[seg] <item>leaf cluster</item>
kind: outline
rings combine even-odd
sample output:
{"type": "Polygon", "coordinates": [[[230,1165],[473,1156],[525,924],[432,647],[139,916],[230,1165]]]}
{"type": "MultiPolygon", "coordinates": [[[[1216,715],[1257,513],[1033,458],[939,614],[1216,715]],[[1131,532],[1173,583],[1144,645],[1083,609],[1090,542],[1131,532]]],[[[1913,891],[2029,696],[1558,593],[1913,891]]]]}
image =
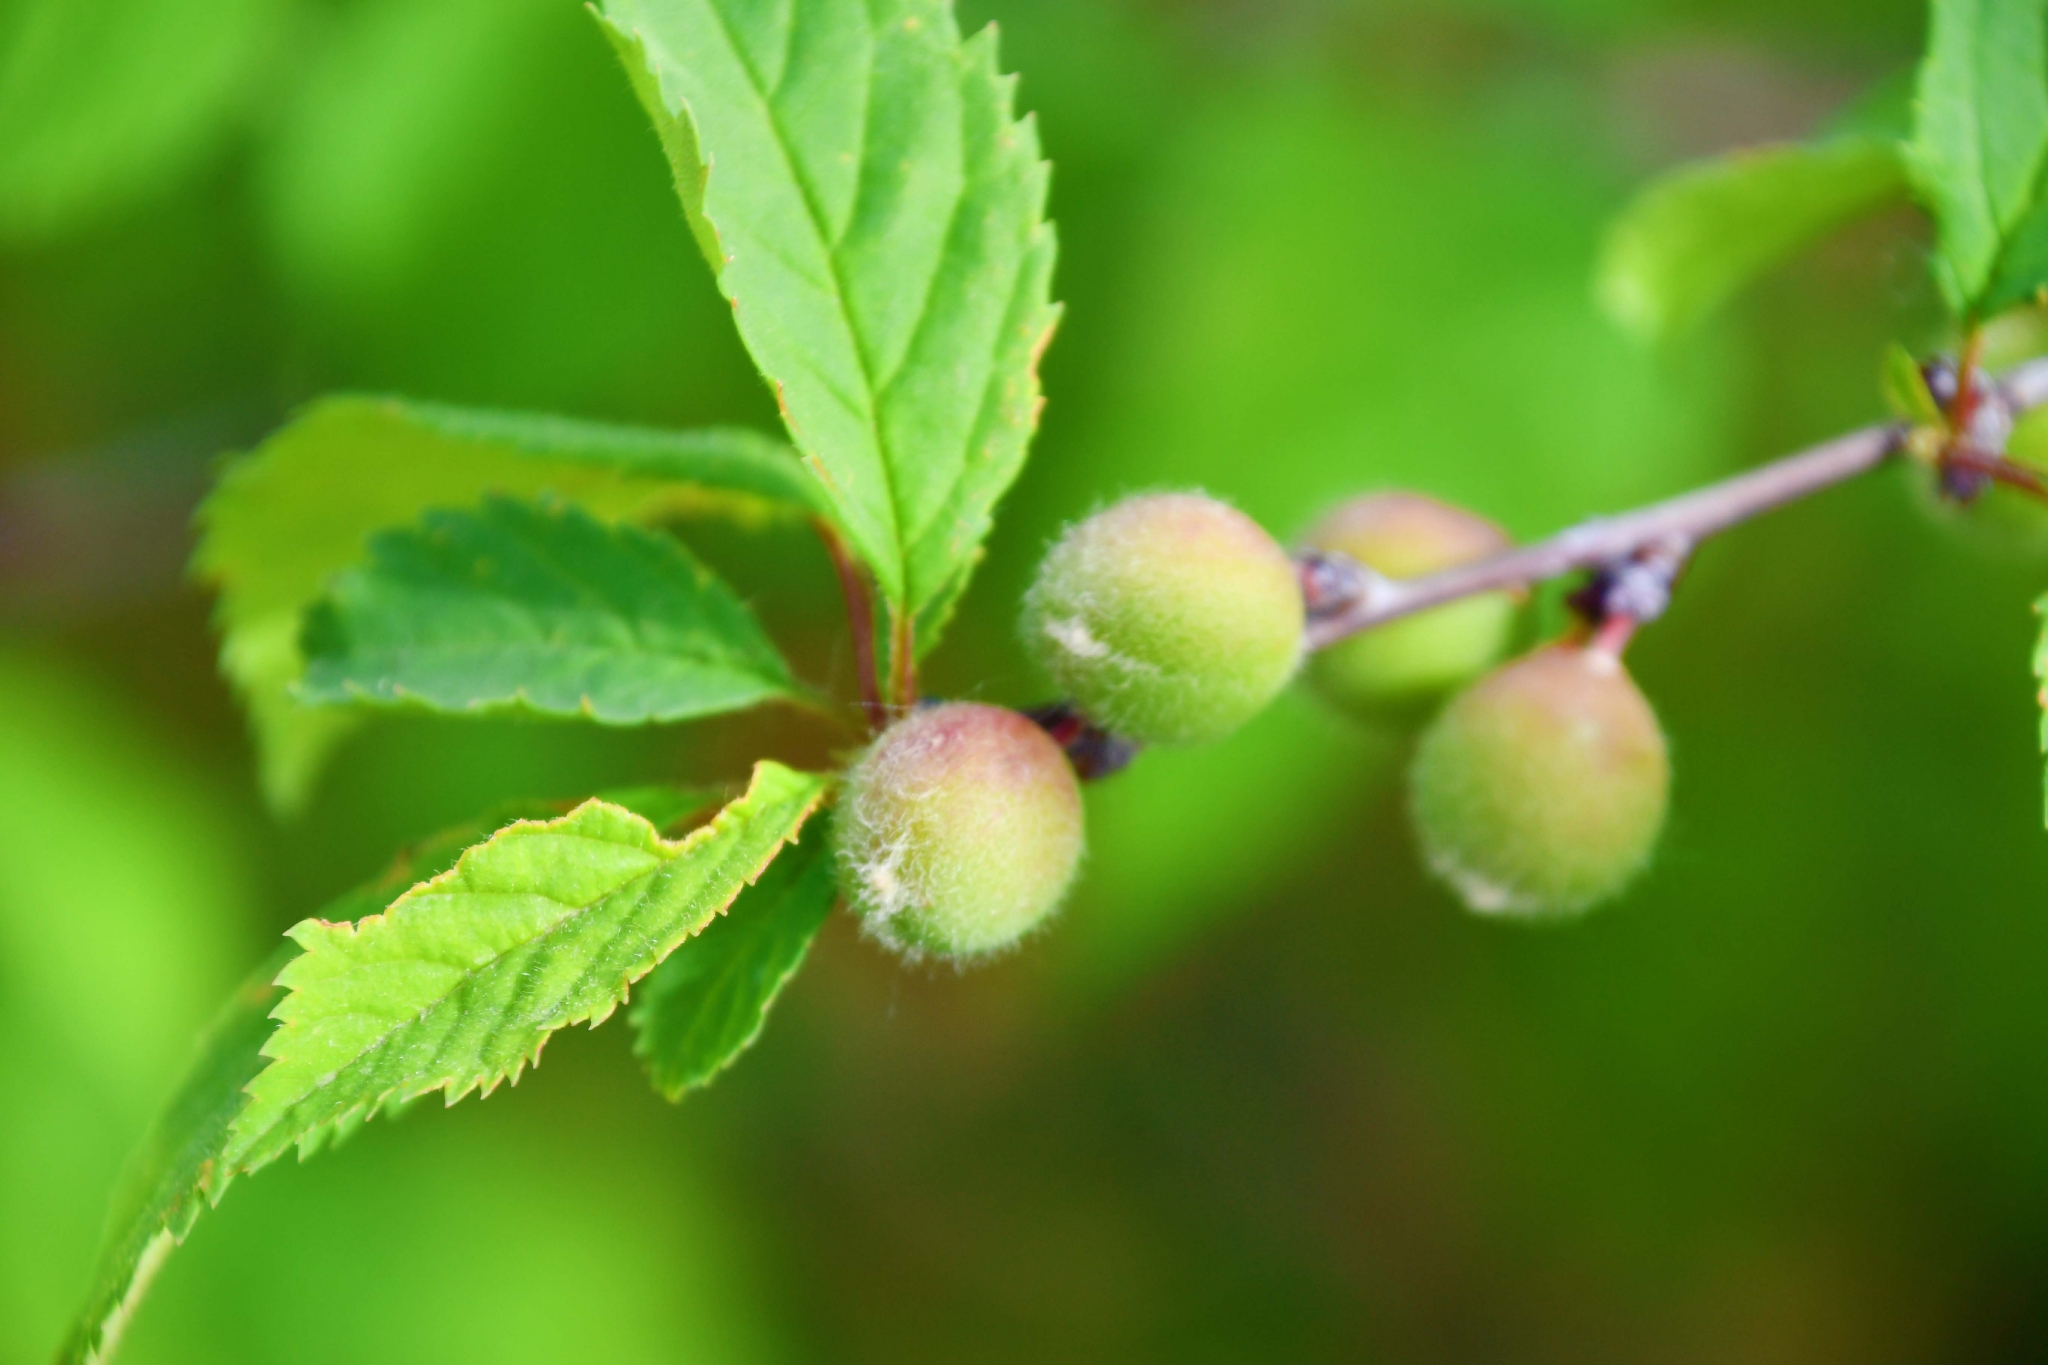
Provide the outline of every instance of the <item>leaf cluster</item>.
{"type": "MultiPolygon", "coordinates": [[[[963,36],[948,0],[608,0],[595,13],[665,152],[682,213],[783,420],[783,431],[645,429],[560,416],[471,410],[388,396],[326,396],[227,467],[202,511],[194,574],[216,591],[222,670],[249,710],[265,793],[281,813],[302,807],[333,747],[365,721],[400,708],[459,717],[508,712],[626,727],[701,721],[772,703],[844,718],[852,708],[792,667],[746,600],[688,548],[699,520],[814,526],[838,563],[870,716],[917,701],[916,674],[973,574],[999,502],[1019,474],[1040,414],[1039,359],[1057,325],[1047,165],[989,31],[963,36]]],[[[295,1150],[302,1158],[435,1091],[449,1104],[518,1080],[557,1030],[626,1009],[654,1087],[672,1100],[708,1083],[755,1040],[837,896],[824,824],[841,779],[762,759],[739,794],[653,788],[500,813],[421,846],[384,876],[301,922],[224,1011],[123,1185],[96,1280],[64,1360],[106,1359],[157,1266],[234,1179],[295,1150]]],[[[1611,229],[1595,287],[1615,320],[1653,341],[1680,337],[1761,273],[1842,224],[1897,204],[1917,204],[1934,222],[1933,279],[1965,332],[2048,288],[2048,0],[1934,0],[1928,50],[1910,87],[1885,87],[1811,141],[1735,153],[1671,172],[1647,188],[1611,229]]],[[[40,196],[53,219],[90,196],[62,179],[65,120],[1,108],[0,217],[40,196]]],[[[1956,426],[1911,358],[1891,359],[1888,390],[1917,425],[1956,426]]],[[[240,67],[194,77],[166,136],[207,123],[240,67]]],[[[31,0],[30,21],[66,33],[62,7],[31,0]]]]}
{"type": "MultiPolygon", "coordinates": [[[[302,807],[333,747],[367,719],[399,707],[460,717],[505,711],[626,726],[702,720],[773,702],[844,717],[842,703],[798,677],[740,593],[688,550],[688,526],[710,516],[745,527],[809,523],[846,556],[844,588],[879,621],[888,675],[865,680],[907,702],[919,654],[935,644],[980,555],[996,504],[1020,471],[1042,402],[1035,368],[1059,314],[1049,295],[1057,239],[1045,215],[1049,170],[997,64],[995,31],[963,37],[948,1],[614,0],[598,15],[669,156],[682,209],[785,420],[780,436],[734,428],[670,431],[357,394],[321,398],[225,470],[202,510],[194,574],[216,591],[222,669],[249,710],[265,793],[282,813],[302,807]]],[[[832,860],[813,821],[838,779],[762,760],[739,796],[657,788],[499,814],[421,846],[382,877],[299,924],[225,1011],[134,1164],[66,1361],[107,1358],[156,1266],[234,1179],[294,1150],[304,1157],[435,1090],[449,1103],[517,1080],[556,1030],[629,1010],[654,1085],[672,1100],[708,1082],[752,1042],[836,899],[832,860]]],[[[0,154],[0,204],[23,149],[0,154]]]]}

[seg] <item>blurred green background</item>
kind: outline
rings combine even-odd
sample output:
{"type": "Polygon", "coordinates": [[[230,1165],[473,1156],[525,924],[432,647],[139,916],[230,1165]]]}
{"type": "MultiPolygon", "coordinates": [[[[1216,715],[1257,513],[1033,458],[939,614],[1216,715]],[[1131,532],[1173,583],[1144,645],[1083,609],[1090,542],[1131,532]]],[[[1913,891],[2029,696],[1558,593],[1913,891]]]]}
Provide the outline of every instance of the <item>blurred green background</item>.
{"type": "MultiPolygon", "coordinates": [[[[1399,810],[1400,740],[1351,730],[1296,697],[1217,749],[1155,756],[1093,792],[1087,884],[1054,934],[984,971],[904,970],[836,921],[754,1052],[712,1091],[670,1109],[639,1078],[623,1026],[561,1039],[517,1091],[372,1128],[338,1153],[241,1182],[167,1269],[130,1339],[130,1362],[490,1362],[2021,1361],[2048,1359],[2048,891],[2030,652],[2048,557],[1930,515],[1903,474],[1837,491],[1714,543],[1633,657],[1675,749],[1674,818],[1659,865],[1631,896],[1570,930],[1531,932],[1473,920],[1420,877],[1399,810]]],[[[346,749],[306,817],[281,826],[261,810],[241,721],[214,670],[205,599],[181,579],[190,513],[219,451],[245,447],[305,398],[341,386],[633,421],[774,420],[675,208],[659,152],[594,26],[573,0],[5,0],[0,5],[0,1165],[0,1365],[46,1360],[86,1279],[108,1188],[215,1001],[285,928],[414,839],[499,801],[660,777],[736,775],[759,754],[816,761],[822,736],[766,718],[642,734],[511,723],[385,722],[346,749]]],[[[1288,534],[1347,491],[1401,483],[1464,501],[1527,535],[1676,489],[1874,417],[1880,347],[1935,340],[1922,225],[1903,215],[1859,229],[1780,274],[1680,352],[1638,352],[1593,313],[1587,280],[1603,220],[1649,172],[1683,157],[1804,130],[1913,58],[1923,16],[1909,0],[961,0],[968,20],[998,19],[1055,163],[1066,321],[1047,362],[1044,433],[931,686],[1015,703],[1043,698],[1010,637],[1014,600],[1054,527],[1122,490],[1200,484],[1288,534]]],[[[756,542],[706,528],[699,547],[745,586],[812,676],[848,678],[825,561],[801,536],[756,542]]]]}

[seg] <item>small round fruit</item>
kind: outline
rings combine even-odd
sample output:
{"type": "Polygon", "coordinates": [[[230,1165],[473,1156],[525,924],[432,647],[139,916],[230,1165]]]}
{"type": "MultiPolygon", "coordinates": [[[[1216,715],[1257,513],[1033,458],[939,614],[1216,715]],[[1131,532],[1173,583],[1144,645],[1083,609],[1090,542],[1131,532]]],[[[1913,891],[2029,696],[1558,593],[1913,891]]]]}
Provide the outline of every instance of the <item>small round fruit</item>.
{"type": "Polygon", "coordinates": [[[1411,807],[1426,861],[1477,912],[1527,916],[1561,915],[1584,909],[1616,893],[1646,864],[1665,817],[1669,780],[1667,748],[1654,714],[1616,656],[1598,648],[1554,644],[1502,666],[1452,701],[1421,740],[1411,775],[1411,807]]]}
{"type": "MultiPolygon", "coordinates": [[[[1503,591],[1479,594],[1360,633],[1317,652],[1307,671],[1314,690],[1339,708],[1366,719],[1390,721],[1414,719],[1448,692],[1472,680],[1496,663],[1507,648],[1517,602],[1517,595],[1503,591]]],[[[1341,505],[1318,522],[1303,539],[1308,548],[1340,552],[1391,578],[1415,577],[1479,560],[1508,549],[1511,542],[1494,523],[1467,511],[1419,495],[1396,492],[1362,496],[1341,505]]]]}
{"type": "Polygon", "coordinates": [[[1297,570],[1288,555],[1257,523],[1224,503],[1200,493],[1160,493],[1129,498],[1070,527],[1050,549],[1024,602],[1023,633],[1027,646],[1083,713],[1105,730],[1144,744],[1193,744],[1222,738],[1256,714],[1286,685],[1301,659],[1304,610],[1297,570]]]}
{"type": "Polygon", "coordinates": [[[1077,780],[1064,753],[1045,731],[1014,710],[957,701],[913,712],[884,732],[852,767],[834,827],[842,891],[869,933],[908,955],[970,959],[1006,949],[1054,913],[1073,879],[1083,848],[1083,816],[1077,780]]]}

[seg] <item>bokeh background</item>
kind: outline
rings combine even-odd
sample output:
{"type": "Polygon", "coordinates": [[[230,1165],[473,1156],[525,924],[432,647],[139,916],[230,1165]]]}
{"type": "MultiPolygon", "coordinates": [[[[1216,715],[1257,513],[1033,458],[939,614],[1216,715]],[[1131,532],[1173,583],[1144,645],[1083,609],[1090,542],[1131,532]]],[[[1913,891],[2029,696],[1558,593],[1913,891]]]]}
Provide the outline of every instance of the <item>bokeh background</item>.
{"type": "MultiPolygon", "coordinates": [[[[835,921],[752,1055],[710,1091],[672,1109],[638,1075],[623,1026],[561,1038],[517,1090],[375,1126],[338,1152],[241,1182],[165,1271],[129,1343],[133,1365],[188,1362],[1404,1362],[2024,1362],[2048,1354],[2048,860],[2030,656],[2048,560],[2022,535],[1936,517],[1903,473],[1839,490],[1715,542],[1633,656],[1676,753],[1675,814],[1659,865],[1627,899],[1568,929],[1534,932],[1473,920],[1421,877],[1400,812],[1401,737],[1359,732],[1293,697],[1224,746],[1156,756],[1091,793],[1088,881],[1054,933],[984,971],[902,969],[835,921]]],[[[4,0],[0,42],[0,1363],[46,1360],[86,1280],[109,1186],[215,1002],[287,926],[421,836],[500,801],[653,778],[735,776],[758,754],[815,759],[824,738],[770,716],[659,732],[393,719],[351,744],[299,820],[265,814],[241,721],[214,669],[206,598],[183,580],[191,511],[220,452],[246,447],[307,397],[342,387],[662,424],[774,419],[675,209],[658,149],[594,25],[572,0],[4,0]]],[[[1939,341],[1914,217],[1867,224],[1779,273],[1701,336],[1663,355],[1636,349],[1596,316],[1587,284],[1603,221],[1646,174],[1683,157],[1803,131],[1913,58],[1924,16],[1909,0],[961,0],[968,20],[998,19],[1055,163],[1066,321],[1047,362],[1044,434],[931,683],[948,694],[1043,699],[1011,638],[1013,602],[1056,525],[1128,489],[1201,484],[1288,533],[1348,491],[1404,484],[1469,503],[1525,535],[1668,492],[1875,417],[1881,346],[1939,341]]],[[[812,543],[686,527],[815,677],[848,678],[828,570],[812,543]]]]}

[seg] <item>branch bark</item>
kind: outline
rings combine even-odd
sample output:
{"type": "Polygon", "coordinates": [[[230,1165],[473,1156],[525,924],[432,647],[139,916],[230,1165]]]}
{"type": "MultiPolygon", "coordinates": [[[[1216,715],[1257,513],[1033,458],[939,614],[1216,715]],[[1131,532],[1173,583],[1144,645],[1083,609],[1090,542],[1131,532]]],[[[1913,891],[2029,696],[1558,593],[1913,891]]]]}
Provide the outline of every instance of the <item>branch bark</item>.
{"type": "MultiPolygon", "coordinates": [[[[1521,587],[1578,570],[1617,566],[1650,552],[1688,554],[1704,539],[1763,513],[1804,498],[1877,468],[1904,450],[1908,425],[1897,422],[1860,430],[1671,499],[1619,515],[1588,520],[1551,537],[1474,563],[1411,579],[1392,579],[1335,555],[1346,588],[1333,594],[1329,583],[1318,585],[1327,605],[1312,609],[1307,632],[1307,647],[1318,650],[1357,633],[1425,609],[1479,593],[1521,587]]],[[[1996,388],[2014,414],[2048,401],[2048,358],[2025,363],[2001,377],[1996,388]]]]}

